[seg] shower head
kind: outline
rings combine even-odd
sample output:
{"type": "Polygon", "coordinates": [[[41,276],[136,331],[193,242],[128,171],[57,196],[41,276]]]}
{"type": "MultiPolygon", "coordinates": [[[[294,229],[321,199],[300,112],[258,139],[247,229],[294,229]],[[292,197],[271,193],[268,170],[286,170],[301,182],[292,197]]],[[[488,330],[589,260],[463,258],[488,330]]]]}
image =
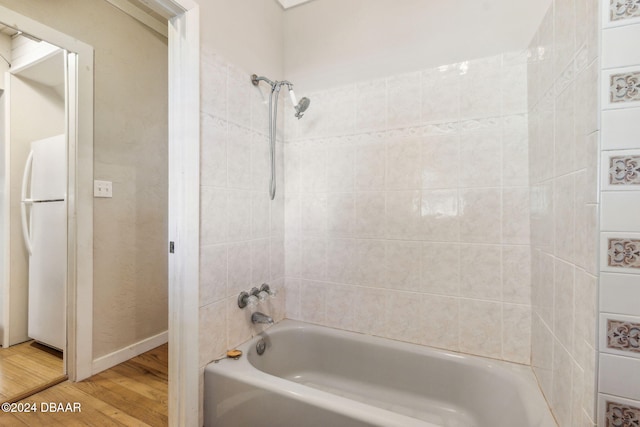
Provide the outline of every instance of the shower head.
{"type": "Polygon", "coordinates": [[[290,98],[296,112],[295,117],[299,119],[302,117],[309,106],[310,102],[309,98],[304,97],[298,102],[292,87],[292,85],[288,86],[290,98]]]}
{"type": "Polygon", "coordinates": [[[296,111],[295,118],[296,116],[299,120],[304,114],[304,113],[308,108],[310,104],[310,99],[306,97],[302,97],[304,98],[301,98],[299,103],[294,107],[296,111]]]}

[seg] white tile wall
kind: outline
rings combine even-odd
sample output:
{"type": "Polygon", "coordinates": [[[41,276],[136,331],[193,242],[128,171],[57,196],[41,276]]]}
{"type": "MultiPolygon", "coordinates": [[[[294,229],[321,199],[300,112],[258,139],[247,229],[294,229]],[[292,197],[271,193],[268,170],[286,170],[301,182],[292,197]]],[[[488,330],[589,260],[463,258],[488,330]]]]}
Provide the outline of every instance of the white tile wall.
{"type": "Polygon", "coordinates": [[[598,99],[599,95],[598,30],[599,0],[554,0],[530,45],[531,56],[528,66],[528,93],[531,260],[532,340],[532,365],[546,397],[560,426],[593,426],[596,418],[594,413],[596,345],[595,336],[597,314],[598,194],[599,175],[598,140],[598,99]]]}
{"type": "Polygon", "coordinates": [[[453,297],[425,294],[422,299],[424,314],[424,323],[427,327],[424,330],[423,343],[427,343],[433,346],[456,351],[460,351],[459,342],[459,332],[457,328],[451,330],[450,325],[458,325],[460,320],[460,308],[459,300],[453,297]]]}
{"type": "Polygon", "coordinates": [[[607,191],[602,193],[601,198],[601,225],[600,227],[602,231],[621,231],[640,232],[640,221],[638,221],[638,212],[640,212],[640,192],[636,191],[607,191]]]}
{"type": "MultiPolygon", "coordinates": [[[[279,180],[279,193],[274,201],[270,201],[267,193],[269,173],[268,130],[268,109],[263,102],[265,94],[262,88],[254,88],[249,83],[248,74],[215,55],[203,51],[201,56],[203,69],[201,115],[201,210],[199,315],[200,347],[200,368],[228,350],[240,344],[262,329],[250,323],[251,308],[238,309],[237,298],[239,292],[268,282],[273,289],[283,291],[285,267],[284,248],[284,179],[279,180]]],[[[280,292],[276,299],[260,303],[258,308],[278,320],[284,317],[285,292],[280,292]]],[[[278,142],[277,175],[283,177],[283,146],[278,142]]]]}
{"type": "Polygon", "coordinates": [[[640,359],[601,353],[599,360],[599,392],[601,393],[613,395],[635,400],[640,400],[640,359]]]}
{"type": "Polygon", "coordinates": [[[517,52],[311,93],[312,107],[302,121],[287,125],[286,145],[286,245],[287,285],[296,302],[287,302],[287,316],[422,344],[525,363],[530,361],[530,292],[529,207],[526,96],[526,53],[517,52]],[[323,289],[323,303],[305,301],[304,280],[312,280],[317,290],[323,289]],[[355,105],[355,114],[342,118],[343,126],[333,126],[335,105],[355,105]],[[342,299],[347,296],[357,301],[353,310],[347,307],[342,299]],[[506,81],[511,90],[502,89],[506,81]]]}
{"type": "Polygon", "coordinates": [[[554,414],[557,421],[560,426],[571,425],[572,423],[571,417],[572,413],[571,408],[571,400],[573,392],[572,375],[572,360],[570,355],[566,349],[562,346],[558,340],[554,340],[553,347],[552,381],[551,406],[554,410],[554,414]]]}
{"type": "Polygon", "coordinates": [[[613,420],[614,410],[607,408],[607,400],[618,406],[617,413],[622,413],[621,405],[635,405],[635,409],[625,408],[631,413],[640,414],[637,403],[640,398],[640,364],[640,351],[635,343],[636,327],[640,322],[639,312],[635,307],[640,296],[640,283],[637,279],[640,272],[640,262],[636,263],[638,240],[640,236],[640,221],[636,212],[640,205],[640,182],[635,176],[639,168],[635,165],[640,158],[640,142],[638,138],[640,111],[640,98],[637,94],[640,77],[640,57],[637,53],[637,41],[640,34],[640,14],[635,3],[616,0],[602,1],[602,66],[601,78],[602,114],[601,191],[602,209],[600,215],[600,268],[601,272],[599,341],[600,346],[599,381],[599,419],[602,424],[607,420],[613,420]],[[609,322],[624,322],[615,327],[609,322]],[[615,245],[609,244],[612,239],[616,241],[615,245]]]}
{"type": "Polygon", "coordinates": [[[501,358],[502,336],[501,319],[501,304],[497,302],[483,301],[475,299],[460,299],[460,328],[459,347],[462,352],[477,354],[484,356],[496,358],[501,358]]]}
{"type": "MultiPolygon", "coordinates": [[[[597,183],[597,55],[596,0],[555,0],[533,41],[529,63],[526,54],[505,54],[308,94],[313,105],[303,120],[284,121],[286,166],[280,161],[279,176],[284,178],[285,196],[268,203],[261,195],[266,164],[264,92],[239,83],[247,74],[219,59],[203,54],[203,66],[215,71],[202,81],[212,97],[203,97],[201,323],[227,331],[224,340],[201,335],[201,362],[255,334],[235,305],[235,293],[243,282],[266,277],[286,288],[286,316],[346,329],[525,363],[530,361],[561,425],[592,425],[594,420],[595,316],[596,277],[597,183]]],[[[638,148],[626,135],[635,130],[635,109],[607,110],[603,115],[603,146],[612,149],[638,148]]],[[[617,68],[632,65],[619,63],[615,53],[606,61],[617,68]]]]}
{"type": "Polygon", "coordinates": [[[637,301],[640,301],[640,276],[636,275],[608,273],[602,273],[600,279],[600,308],[601,312],[624,314],[636,316],[640,316],[640,306],[637,301]]]}
{"type": "Polygon", "coordinates": [[[617,28],[613,28],[602,30],[602,56],[601,65],[604,69],[621,67],[631,65],[640,65],[640,52],[636,49],[628,49],[628,40],[636,40],[640,39],[640,25],[628,25],[617,28]]]}
{"type": "Polygon", "coordinates": [[[627,108],[616,110],[605,110],[601,112],[602,126],[602,133],[601,137],[603,150],[628,149],[636,149],[639,145],[637,135],[640,135],[640,108],[627,108]]]}
{"type": "Polygon", "coordinates": [[[413,72],[392,77],[387,80],[387,94],[388,98],[387,111],[388,128],[401,128],[420,125],[420,108],[421,102],[420,93],[421,77],[420,72],[413,72]]]}
{"type": "Polygon", "coordinates": [[[463,64],[451,64],[453,65],[444,66],[433,69],[422,71],[421,76],[421,121],[424,123],[434,123],[453,122],[459,119],[460,115],[460,66],[463,64]]]}
{"type": "Polygon", "coordinates": [[[553,353],[554,347],[553,345],[554,339],[551,331],[538,315],[532,315],[531,342],[531,363],[539,384],[548,401],[552,401],[553,367],[553,353]]]}

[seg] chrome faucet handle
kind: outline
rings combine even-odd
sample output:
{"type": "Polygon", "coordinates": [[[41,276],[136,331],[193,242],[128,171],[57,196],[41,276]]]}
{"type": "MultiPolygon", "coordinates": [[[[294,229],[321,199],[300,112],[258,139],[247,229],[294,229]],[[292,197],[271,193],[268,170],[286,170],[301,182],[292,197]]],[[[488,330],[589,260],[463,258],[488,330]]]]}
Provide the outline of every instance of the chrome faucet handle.
{"type": "Polygon", "coordinates": [[[270,289],[269,284],[263,283],[260,288],[253,287],[249,292],[243,291],[239,294],[237,301],[239,308],[244,308],[248,306],[252,307],[256,306],[258,302],[262,302],[268,299],[276,296],[276,291],[270,289]]]}
{"type": "Polygon", "coordinates": [[[242,291],[239,295],[237,301],[239,308],[252,307],[256,306],[258,303],[258,296],[242,291]]]}
{"type": "Polygon", "coordinates": [[[277,295],[277,291],[271,289],[269,285],[267,283],[263,283],[260,288],[261,293],[264,292],[269,296],[273,298],[274,297],[277,295]]]}
{"type": "Polygon", "coordinates": [[[269,298],[273,298],[276,296],[277,292],[271,289],[269,285],[267,283],[263,283],[260,288],[260,292],[258,293],[258,297],[261,302],[266,300],[269,298]]]}

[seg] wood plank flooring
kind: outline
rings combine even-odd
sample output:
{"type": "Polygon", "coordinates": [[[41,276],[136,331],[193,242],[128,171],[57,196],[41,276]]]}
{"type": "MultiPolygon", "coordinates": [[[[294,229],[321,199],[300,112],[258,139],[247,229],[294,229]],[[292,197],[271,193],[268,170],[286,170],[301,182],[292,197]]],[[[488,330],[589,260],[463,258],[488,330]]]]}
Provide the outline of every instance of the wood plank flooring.
{"type": "Polygon", "coordinates": [[[64,380],[62,353],[32,341],[29,341],[6,348],[0,349],[0,402],[10,401],[27,395],[51,385],[64,380]]]}
{"type": "Polygon", "coordinates": [[[25,413],[0,413],[0,426],[142,426],[168,426],[167,401],[168,359],[168,345],[166,344],[150,351],[81,382],[74,383],[66,381],[18,402],[17,404],[36,404],[37,412],[25,413]],[[80,403],[80,412],[42,412],[42,404],[47,409],[50,402],[65,405],[70,402],[69,410],[73,408],[74,403],[80,403]]]}

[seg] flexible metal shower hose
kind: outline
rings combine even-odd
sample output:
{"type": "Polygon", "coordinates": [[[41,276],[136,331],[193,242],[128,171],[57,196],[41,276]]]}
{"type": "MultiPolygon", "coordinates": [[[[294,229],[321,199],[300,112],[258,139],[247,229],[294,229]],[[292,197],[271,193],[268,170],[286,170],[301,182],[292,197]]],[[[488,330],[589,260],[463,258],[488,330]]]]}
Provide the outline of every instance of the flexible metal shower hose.
{"type": "Polygon", "coordinates": [[[272,88],[269,101],[270,105],[269,116],[270,122],[269,126],[270,142],[271,177],[269,190],[270,192],[270,199],[274,200],[276,192],[276,150],[277,128],[277,110],[280,87],[272,88]],[[275,103],[273,97],[275,91],[275,103]]]}

